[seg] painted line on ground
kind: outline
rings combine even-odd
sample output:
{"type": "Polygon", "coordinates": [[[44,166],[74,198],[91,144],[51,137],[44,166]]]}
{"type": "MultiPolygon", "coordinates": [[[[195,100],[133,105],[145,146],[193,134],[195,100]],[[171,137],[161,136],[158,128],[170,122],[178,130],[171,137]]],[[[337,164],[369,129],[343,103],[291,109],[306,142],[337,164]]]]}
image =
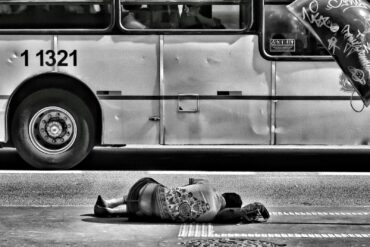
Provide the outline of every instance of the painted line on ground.
{"type": "Polygon", "coordinates": [[[39,170],[0,170],[0,174],[80,174],[87,173],[86,171],[78,170],[39,170]]]}
{"type": "Polygon", "coordinates": [[[370,176],[370,173],[368,172],[318,172],[317,174],[321,176],[370,176]]]}
{"type": "Polygon", "coordinates": [[[216,176],[223,175],[240,176],[249,175],[255,175],[258,173],[256,172],[230,172],[212,171],[148,171],[148,174],[153,175],[218,175],[216,176]]]}
{"type": "MultiPolygon", "coordinates": [[[[261,175],[265,174],[269,176],[273,176],[268,172],[250,172],[246,171],[244,172],[222,171],[148,171],[147,173],[150,175],[197,175],[220,176],[224,175],[231,176],[246,176],[261,175]]],[[[74,174],[95,173],[100,171],[94,171],[72,170],[0,170],[0,174],[74,174]]],[[[322,176],[370,176],[370,172],[306,172],[299,176],[313,176],[317,175],[322,176]]],[[[274,174],[279,177],[284,173],[278,172],[274,174]]],[[[294,177],[298,174],[294,173],[294,177]]],[[[105,170],[101,172],[106,172],[105,170]]]]}
{"type": "MultiPolygon", "coordinates": [[[[280,177],[283,172],[279,172],[275,173],[275,175],[271,175],[271,173],[267,172],[247,172],[249,171],[242,172],[220,171],[148,171],[149,176],[150,175],[212,175],[217,176],[221,175],[238,176],[248,176],[266,174],[270,176],[278,176],[280,177]]],[[[300,175],[301,176],[318,176],[316,175],[323,176],[370,176],[370,172],[305,172],[300,175]]],[[[294,173],[295,177],[297,173],[294,173]]]]}
{"type": "Polygon", "coordinates": [[[215,233],[214,228],[212,224],[194,224],[182,224],[179,231],[178,238],[324,238],[322,239],[329,238],[370,238],[370,233],[215,233]]]}
{"type": "MultiPolygon", "coordinates": [[[[257,175],[257,172],[224,172],[202,171],[148,171],[147,173],[150,175],[219,175],[240,176],[253,175],[257,175]]],[[[0,174],[74,174],[95,173],[100,171],[94,171],[72,170],[64,170],[60,171],[48,170],[0,170],[0,174]]],[[[101,172],[105,172],[107,171],[103,171],[101,172]]]]}
{"type": "Polygon", "coordinates": [[[12,204],[8,205],[4,204],[5,205],[0,205],[0,208],[5,208],[9,207],[10,208],[14,207],[21,208],[30,208],[28,207],[37,208],[52,208],[69,207],[73,208],[73,207],[77,208],[81,207],[85,208],[86,207],[93,209],[93,205],[61,205],[63,204],[57,205],[53,205],[55,204],[49,205],[41,205],[33,204],[27,205],[21,204],[23,205],[12,204]]]}
{"type": "Polygon", "coordinates": [[[281,212],[277,211],[279,212],[270,212],[270,215],[277,216],[366,216],[370,215],[370,212],[313,212],[315,211],[307,212],[294,212],[290,211],[286,212],[281,212]]]}
{"type": "Polygon", "coordinates": [[[213,225],[209,223],[208,224],[204,223],[202,224],[181,224],[179,232],[178,237],[200,237],[204,238],[211,237],[214,235],[213,225]]]}

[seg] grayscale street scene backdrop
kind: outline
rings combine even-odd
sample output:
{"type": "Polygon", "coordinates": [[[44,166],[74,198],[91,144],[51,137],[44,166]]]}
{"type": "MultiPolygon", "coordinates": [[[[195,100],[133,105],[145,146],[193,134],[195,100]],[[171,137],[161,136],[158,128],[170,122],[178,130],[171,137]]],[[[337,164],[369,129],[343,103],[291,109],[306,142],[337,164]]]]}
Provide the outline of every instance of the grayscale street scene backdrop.
{"type": "Polygon", "coordinates": [[[0,0],[0,246],[159,246],[163,247],[300,246],[370,246],[370,125],[370,3],[366,0],[121,0],[0,0]]]}

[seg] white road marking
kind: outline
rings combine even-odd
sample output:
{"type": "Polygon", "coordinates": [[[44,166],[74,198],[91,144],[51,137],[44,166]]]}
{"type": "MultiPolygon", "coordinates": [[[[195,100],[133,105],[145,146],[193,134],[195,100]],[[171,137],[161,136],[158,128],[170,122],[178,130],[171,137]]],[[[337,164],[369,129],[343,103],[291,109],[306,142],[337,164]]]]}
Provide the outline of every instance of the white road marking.
{"type": "Polygon", "coordinates": [[[180,238],[243,238],[370,238],[370,233],[351,233],[353,234],[345,233],[292,233],[215,233],[214,229],[212,224],[198,224],[193,223],[189,224],[181,224],[178,236],[180,238]],[[208,234],[203,234],[204,232],[208,232],[208,234]]]}
{"type": "MultiPolygon", "coordinates": [[[[247,171],[243,172],[217,171],[148,171],[149,176],[150,175],[212,175],[217,176],[221,175],[236,176],[251,176],[260,174],[264,174],[266,172],[251,172],[247,171]]],[[[308,176],[318,176],[316,175],[323,176],[370,176],[370,172],[307,172],[309,173],[304,173],[308,176]]]]}
{"type": "Polygon", "coordinates": [[[88,173],[88,172],[80,170],[0,170],[0,174],[79,174],[88,173]]]}
{"type": "Polygon", "coordinates": [[[370,176],[370,173],[368,172],[318,172],[317,174],[321,176],[370,176]]]}
{"type": "Polygon", "coordinates": [[[275,216],[283,216],[281,215],[288,216],[295,216],[293,217],[302,216],[321,216],[326,215],[335,216],[365,216],[370,215],[370,212],[283,212],[277,211],[279,212],[270,212],[270,215],[275,216]]]}
{"type": "Polygon", "coordinates": [[[0,205],[0,207],[9,207],[26,208],[32,207],[35,208],[48,208],[65,207],[77,208],[81,207],[92,208],[92,206],[90,205],[68,205],[70,204],[64,205],[57,205],[53,204],[47,205],[39,205],[35,204],[25,205],[24,204],[20,205],[12,204],[8,205],[4,204],[5,205],[0,205]]]}
{"type": "MultiPolygon", "coordinates": [[[[243,172],[217,171],[148,171],[147,173],[150,175],[197,175],[220,176],[224,175],[231,176],[251,176],[260,174],[264,174],[264,172],[251,172],[247,171],[243,172]]],[[[96,173],[96,171],[71,170],[13,170],[0,170],[0,174],[77,174],[96,173]]],[[[304,173],[308,176],[317,176],[315,175],[324,176],[370,176],[370,172],[311,172],[307,173],[304,173]]]]}
{"type": "Polygon", "coordinates": [[[211,224],[197,224],[191,223],[193,224],[181,224],[179,232],[178,237],[212,237],[214,236],[213,225],[211,224]]]}
{"type": "Polygon", "coordinates": [[[207,232],[208,233],[206,229],[206,225],[204,224],[202,224],[201,236],[203,237],[207,237],[208,236],[207,232]]]}
{"type": "Polygon", "coordinates": [[[148,171],[148,174],[151,175],[215,175],[219,176],[219,175],[238,176],[255,175],[258,173],[256,172],[226,172],[216,171],[218,172],[212,171],[148,171]]]}
{"type": "Polygon", "coordinates": [[[200,237],[201,235],[201,229],[200,231],[201,227],[199,224],[196,224],[195,227],[195,237],[200,237]]]}

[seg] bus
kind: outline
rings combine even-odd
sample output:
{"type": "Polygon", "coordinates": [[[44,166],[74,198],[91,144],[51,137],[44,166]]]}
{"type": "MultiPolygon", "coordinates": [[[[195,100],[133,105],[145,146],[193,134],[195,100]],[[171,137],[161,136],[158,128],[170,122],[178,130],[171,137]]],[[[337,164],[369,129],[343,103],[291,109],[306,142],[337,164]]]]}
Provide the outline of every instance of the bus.
{"type": "Polygon", "coordinates": [[[69,169],[81,162],[95,146],[110,146],[131,145],[167,147],[190,147],[199,148],[213,146],[259,147],[264,149],[314,146],[327,147],[367,145],[370,135],[370,114],[359,114],[349,107],[351,102],[357,112],[361,107],[361,103],[338,66],[325,49],[286,8],[290,0],[50,0],[0,0],[0,142],[5,146],[15,147],[22,158],[36,169],[69,169]]]}

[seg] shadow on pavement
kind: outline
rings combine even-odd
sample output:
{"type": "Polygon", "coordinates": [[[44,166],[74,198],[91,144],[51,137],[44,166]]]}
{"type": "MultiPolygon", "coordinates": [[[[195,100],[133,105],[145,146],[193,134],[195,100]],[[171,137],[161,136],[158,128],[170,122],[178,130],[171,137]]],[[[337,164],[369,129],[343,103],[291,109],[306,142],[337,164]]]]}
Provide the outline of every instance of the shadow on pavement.
{"type": "Polygon", "coordinates": [[[92,214],[84,214],[86,215],[81,215],[81,217],[89,217],[87,218],[83,218],[82,221],[92,223],[112,224],[130,224],[133,222],[128,222],[128,219],[126,218],[118,217],[104,218],[100,218],[96,217],[92,214]]]}
{"type": "Polygon", "coordinates": [[[93,214],[83,214],[85,215],[81,215],[81,217],[86,217],[88,218],[83,218],[82,221],[92,223],[112,224],[120,224],[139,225],[147,225],[152,224],[156,226],[163,224],[164,225],[171,225],[178,226],[182,224],[183,223],[173,223],[157,221],[144,221],[146,220],[138,221],[131,221],[126,217],[97,217],[93,214]]]}

